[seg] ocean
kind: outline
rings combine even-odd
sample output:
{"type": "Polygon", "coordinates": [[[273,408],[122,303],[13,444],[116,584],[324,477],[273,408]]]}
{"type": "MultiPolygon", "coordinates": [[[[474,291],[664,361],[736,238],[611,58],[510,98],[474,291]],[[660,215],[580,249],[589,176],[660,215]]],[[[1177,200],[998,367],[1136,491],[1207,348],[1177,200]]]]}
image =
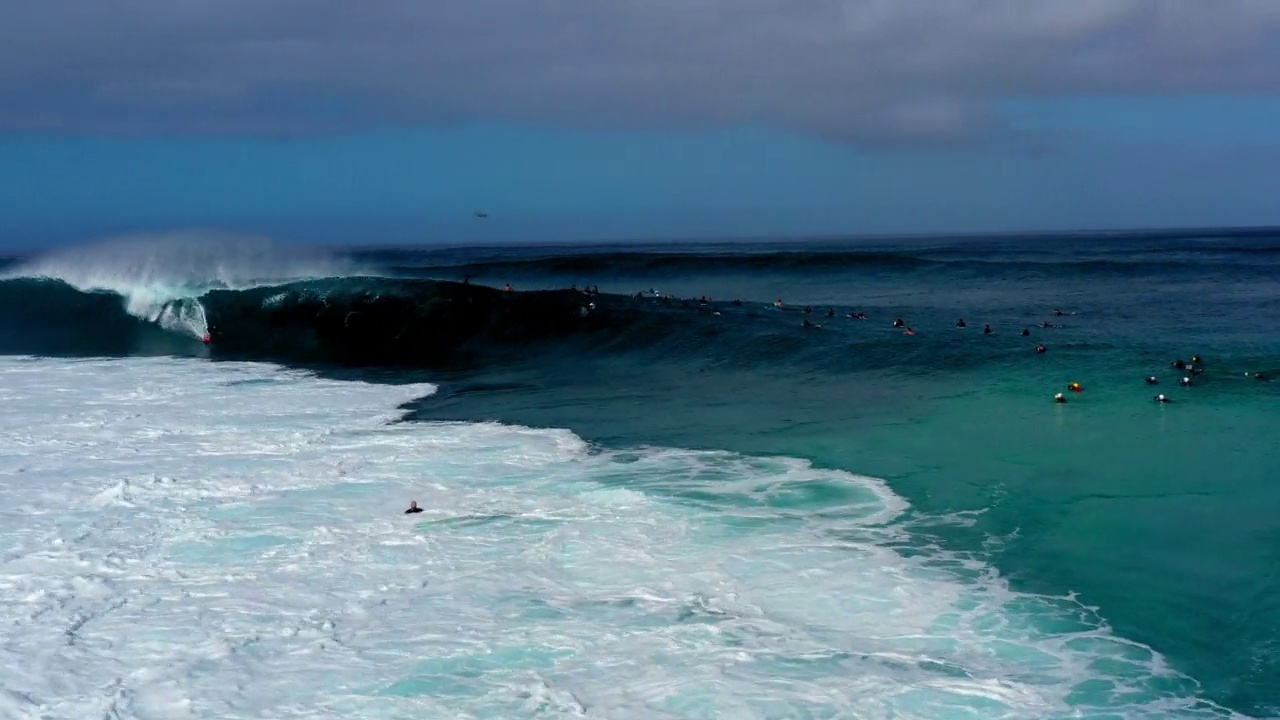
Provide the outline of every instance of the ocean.
{"type": "Polygon", "coordinates": [[[801,240],[325,250],[236,237],[137,237],[7,260],[0,267],[0,401],[0,718],[1205,718],[1280,717],[1280,383],[1280,233],[1260,230],[904,239],[801,240]]]}

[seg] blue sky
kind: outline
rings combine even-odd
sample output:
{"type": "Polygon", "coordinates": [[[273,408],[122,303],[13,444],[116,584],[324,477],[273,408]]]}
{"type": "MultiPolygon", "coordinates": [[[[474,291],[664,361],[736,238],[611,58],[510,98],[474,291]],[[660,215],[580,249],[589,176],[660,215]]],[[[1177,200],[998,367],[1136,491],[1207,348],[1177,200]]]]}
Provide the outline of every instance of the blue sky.
{"type": "Polygon", "coordinates": [[[792,3],[710,1],[695,14],[646,15],[565,3],[569,15],[546,16],[508,0],[478,0],[470,9],[424,4],[380,20],[381,4],[356,23],[341,4],[321,0],[302,28],[250,4],[227,1],[215,16],[185,17],[157,0],[126,23],[52,0],[47,11],[0,8],[0,94],[11,101],[0,105],[0,244],[17,249],[104,236],[205,226],[327,244],[1008,231],[1052,229],[1280,224],[1280,97],[1280,13],[1248,0],[1153,14],[1150,2],[1026,3],[1031,11],[1001,14],[996,0],[941,0],[927,12],[905,13],[879,1],[792,3]]]}

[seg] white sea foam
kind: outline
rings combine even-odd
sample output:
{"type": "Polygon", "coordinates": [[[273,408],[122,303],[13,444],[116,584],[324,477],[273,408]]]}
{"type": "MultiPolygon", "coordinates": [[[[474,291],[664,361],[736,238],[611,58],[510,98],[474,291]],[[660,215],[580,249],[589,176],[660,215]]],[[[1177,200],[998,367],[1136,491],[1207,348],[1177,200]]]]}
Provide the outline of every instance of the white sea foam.
{"type": "Polygon", "coordinates": [[[352,264],[333,255],[311,247],[282,245],[265,238],[202,232],[121,237],[46,253],[10,269],[4,278],[27,277],[58,279],[85,292],[108,291],[121,295],[128,313],[171,330],[202,336],[208,329],[203,308],[197,299],[206,292],[217,289],[243,289],[307,279],[343,276],[361,272],[352,264]]]}
{"type": "Polygon", "coordinates": [[[800,461],[654,448],[595,453],[572,433],[488,424],[395,424],[398,404],[434,390],[424,385],[394,386],[332,381],[267,366],[166,359],[86,361],[0,358],[0,711],[13,718],[546,717],[581,718],[929,718],[1220,717],[1228,714],[1195,698],[1196,684],[1166,667],[1158,654],[1111,634],[1090,611],[1071,601],[1017,594],[980,563],[942,553],[903,553],[904,533],[893,524],[906,505],[877,480],[812,468],[800,461]],[[415,497],[427,510],[415,517],[400,512],[415,497]]]}

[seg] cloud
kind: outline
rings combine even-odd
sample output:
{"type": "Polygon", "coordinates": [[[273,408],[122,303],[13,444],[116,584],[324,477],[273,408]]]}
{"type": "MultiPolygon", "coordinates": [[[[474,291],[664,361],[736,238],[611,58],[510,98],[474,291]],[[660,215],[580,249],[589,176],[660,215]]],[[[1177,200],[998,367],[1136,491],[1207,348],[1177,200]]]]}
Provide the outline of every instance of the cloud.
{"type": "Polygon", "coordinates": [[[832,138],[879,143],[941,143],[978,139],[1000,130],[997,106],[1002,100],[1098,94],[1259,93],[1280,90],[1280,2],[1273,0],[845,0],[375,0],[42,0],[0,4],[0,129],[110,133],[205,133],[306,134],[394,124],[518,121],[589,127],[706,127],[742,123],[768,124],[832,138]]]}

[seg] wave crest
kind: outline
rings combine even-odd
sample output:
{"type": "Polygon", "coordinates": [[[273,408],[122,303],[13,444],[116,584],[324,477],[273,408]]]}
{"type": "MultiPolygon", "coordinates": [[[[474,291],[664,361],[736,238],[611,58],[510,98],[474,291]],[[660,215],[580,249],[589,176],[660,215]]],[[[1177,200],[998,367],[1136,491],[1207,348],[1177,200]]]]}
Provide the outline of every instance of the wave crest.
{"type": "Polygon", "coordinates": [[[125,311],[132,315],[170,330],[202,336],[208,331],[205,311],[198,298],[212,290],[239,290],[311,279],[338,277],[359,272],[351,261],[316,248],[281,244],[268,238],[199,231],[117,237],[90,244],[59,249],[18,264],[4,274],[3,279],[56,279],[84,292],[111,292],[123,297],[125,311]]]}

